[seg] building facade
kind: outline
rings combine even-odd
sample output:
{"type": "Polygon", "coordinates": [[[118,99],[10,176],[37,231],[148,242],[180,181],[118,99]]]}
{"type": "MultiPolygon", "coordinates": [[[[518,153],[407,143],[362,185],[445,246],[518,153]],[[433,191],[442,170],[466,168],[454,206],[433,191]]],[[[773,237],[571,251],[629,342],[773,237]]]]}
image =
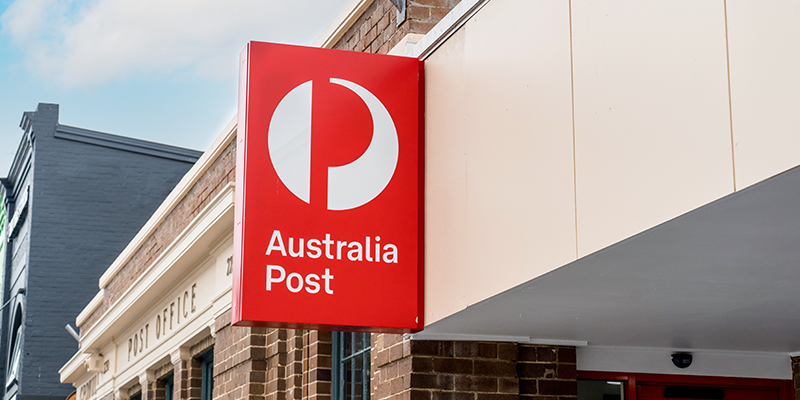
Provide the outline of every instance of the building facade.
{"type": "Polygon", "coordinates": [[[170,399],[211,398],[211,390],[218,391],[222,380],[238,381],[264,371],[264,365],[244,360],[241,354],[245,342],[265,346],[264,330],[243,331],[230,329],[235,150],[235,126],[232,122],[182,179],[144,226],[99,279],[100,291],[75,320],[81,331],[81,349],[61,370],[62,380],[76,385],[78,399],[104,398],[141,399],[165,398],[170,399]],[[227,374],[219,372],[226,364],[231,370],[227,374]]]}
{"type": "Polygon", "coordinates": [[[491,400],[704,398],[793,399],[800,382],[800,317],[795,310],[800,210],[795,199],[800,182],[800,141],[797,136],[800,83],[794,72],[800,64],[800,27],[795,5],[788,1],[621,1],[435,0],[406,2],[404,21],[390,0],[352,1],[315,44],[322,47],[410,55],[425,60],[425,244],[426,328],[413,336],[231,327],[229,259],[232,255],[235,128],[233,121],[100,280],[101,291],[78,317],[82,337],[80,350],[61,370],[62,380],[79,388],[78,399],[292,399],[491,400]]]}
{"type": "Polygon", "coordinates": [[[60,382],[56,371],[75,353],[77,342],[64,328],[68,324],[74,324],[74,317],[96,293],[96,278],[119,253],[180,178],[200,156],[199,152],[58,124],[58,104],[40,103],[35,111],[24,113],[21,124],[24,133],[8,176],[3,179],[5,218],[1,217],[5,239],[0,254],[5,254],[3,261],[3,296],[2,363],[5,399],[63,399],[75,389],[60,382]]]}

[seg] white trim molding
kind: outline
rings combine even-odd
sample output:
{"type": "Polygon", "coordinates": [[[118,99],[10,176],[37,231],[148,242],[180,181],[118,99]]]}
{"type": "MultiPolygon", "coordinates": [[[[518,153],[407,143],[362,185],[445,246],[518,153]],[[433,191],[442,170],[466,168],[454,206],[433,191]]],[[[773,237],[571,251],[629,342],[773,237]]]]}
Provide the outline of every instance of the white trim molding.
{"type": "Polygon", "coordinates": [[[512,336],[490,335],[459,334],[437,333],[429,333],[422,331],[417,333],[408,335],[410,340],[426,340],[449,341],[480,341],[503,342],[511,342],[522,343],[526,342],[531,338],[523,336],[512,336]]]}
{"type": "Polygon", "coordinates": [[[177,349],[170,353],[169,357],[172,364],[176,364],[182,361],[188,361],[191,357],[190,353],[188,348],[184,346],[177,347],[177,349]]]}
{"type": "Polygon", "coordinates": [[[584,347],[588,345],[588,341],[570,340],[550,339],[531,338],[525,343],[535,345],[558,346],[567,346],[579,348],[584,347]]]}
{"type": "Polygon", "coordinates": [[[233,221],[235,183],[229,183],[165,249],[162,253],[152,264],[100,318],[97,322],[84,333],[80,345],[80,352],[95,348],[102,343],[111,341],[113,336],[127,328],[126,324],[117,322],[135,320],[148,307],[146,296],[162,291],[176,280],[187,273],[201,261],[208,259],[207,250],[208,246],[218,241],[219,237],[230,231],[233,221]]]}
{"type": "Polygon", "coordinates": [[[426,35],[415,33],[409,33],[404,36],[388,53],[390,55],[411,56],[414,46],[426,35]]]}
{"type": "Polygon", "coordinates": [[[435,340],[458,341],[507,342],[512,342],[524,344],[528,344],[554,346],[562,346],[583,347],[588,345],[588,342],[584,341],[556,339],[547,339],[533,338],[525,336],[482,335],[470,334],[431,333],[423,331],[415,334],[406,335],[411,340],[435,340]]]}
{"type": "Polygon", "coordinates": [[[411,55],[425,61],[435,50],[456,32],[478,12],[481,8],[487,4],[490,0],[462,0],[413,47],[411,55]]]}
{"type": "Polygon", "coordinates": [[[372,4],[375,0],[350,0],[334,19],[322,32],[313,43],[311,46],[325,48],[332,48],[344,34],[364,12],[368,6],[372,4]]]}
{"type": "Polygon", "coordinates": [[[76,381],[80,375],[85,374],[87,371],[85,364],[90,355],[79,351],[75,353],[71,359],[63,366],[58,370],[62,382],[71,381],[76,381]]]}
{"type": "Polygon", "coordinates": [[[104,298],[105,289],[101,289],[80,313],[76,318],[75,322],[78,327],[82,325],[97,308],[101,305],[104,298]]]}

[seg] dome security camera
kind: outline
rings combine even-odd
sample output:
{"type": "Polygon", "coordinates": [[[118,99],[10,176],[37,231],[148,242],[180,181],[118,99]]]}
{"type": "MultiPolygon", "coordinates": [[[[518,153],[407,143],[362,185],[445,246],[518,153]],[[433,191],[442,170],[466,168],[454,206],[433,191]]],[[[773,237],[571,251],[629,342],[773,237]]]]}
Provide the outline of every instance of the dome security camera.
{"type": "Polygon", "coordinates": [[[678,368],[684,369],[689,367],[692,362],[692,355],[688,353],[673,353],[672,356],[672,361],[674,365],[678,368]]]}

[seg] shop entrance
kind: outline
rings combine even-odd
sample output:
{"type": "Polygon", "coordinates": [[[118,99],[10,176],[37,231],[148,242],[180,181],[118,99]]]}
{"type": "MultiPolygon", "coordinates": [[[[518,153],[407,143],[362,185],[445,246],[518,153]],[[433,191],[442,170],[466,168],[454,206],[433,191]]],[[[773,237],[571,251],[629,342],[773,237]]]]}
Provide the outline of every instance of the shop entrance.
{"type": "Polygon", "coordinates": [[[598,372],[579,372],[578,389],[578,400],[659,400],[708,399],[731,400],[793,400],[792,381],[788,380],[741,378],[731,378],[695,376],[598,372]]]}
{"type": "Polygon", "coordinates": [[[742,400],[780,400],[779,391],[774,389],[745,389],[739,388],[717,387],[674,385],[637,385],[637,400],[697,399],[742,400]]]}

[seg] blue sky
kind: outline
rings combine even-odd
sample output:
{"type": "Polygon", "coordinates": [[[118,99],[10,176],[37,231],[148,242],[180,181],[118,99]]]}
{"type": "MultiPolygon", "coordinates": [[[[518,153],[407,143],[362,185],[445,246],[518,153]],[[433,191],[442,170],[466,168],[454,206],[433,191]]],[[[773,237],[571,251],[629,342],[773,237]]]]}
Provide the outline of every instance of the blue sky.
{"type": "Polygon", "coordinates": [[[6,176],[22,134],[19,124],[23,111],[33,111],[39,102],[60,103],[60,123],[201,150],[205,149],[236,112],[238,55],[248,40],[255,40],[310,45],[346,4],[345,0],[0,0],[0,176],[6,176]]]}

